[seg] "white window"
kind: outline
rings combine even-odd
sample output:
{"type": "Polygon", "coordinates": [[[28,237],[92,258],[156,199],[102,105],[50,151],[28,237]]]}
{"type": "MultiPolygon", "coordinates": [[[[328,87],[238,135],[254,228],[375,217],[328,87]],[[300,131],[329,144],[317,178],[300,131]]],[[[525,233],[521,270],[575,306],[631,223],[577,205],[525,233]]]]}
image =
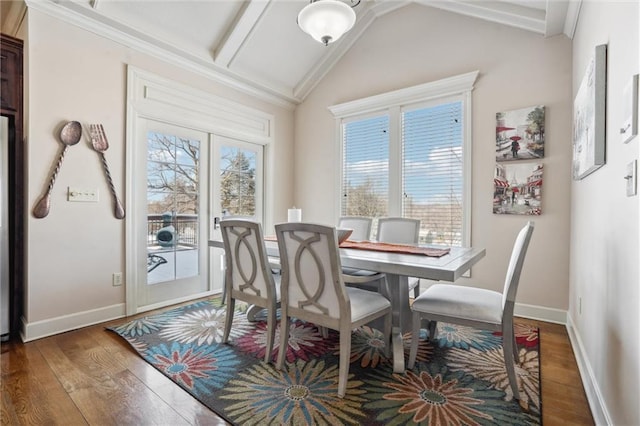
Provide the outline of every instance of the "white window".
{"type": "Polygon", "coordinates": [[[340,187],[340,215],[373,217],[402,216],[421,220],[420,241],[424,243],[441,244],[449,246],[468,246],[470,242],[471,114],[471,93],[477,72],[330,107],[337,119],[342,160],[340,187]]]}

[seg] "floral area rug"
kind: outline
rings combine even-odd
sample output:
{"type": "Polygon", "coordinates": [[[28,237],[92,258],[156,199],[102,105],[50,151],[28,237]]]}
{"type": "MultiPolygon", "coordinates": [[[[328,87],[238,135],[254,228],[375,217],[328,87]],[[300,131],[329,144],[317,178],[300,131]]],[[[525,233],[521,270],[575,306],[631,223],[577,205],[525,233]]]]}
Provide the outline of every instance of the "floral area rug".
{"type": "MultiPolygon", "coordinates": [[[[177,308],[110,328],[126,340],[148,362],[212,410],[232,424],[243,425],[286,424],[295,425],[379,424],[480,425],[528,425],[541,423],[539,373],[538,330],[525,325],[515,325],[521,361],[516,370],[520,384],[521,401],[514,400],[508,384],[499,334],[448,324],[440,324],[436,342],[426,342],[426,330],[422,330],[417,363],[414,369],[402,374],[392,373],[392,360],[384,356],[384,343],[380,332],[367,326],[356,330],[352,334],[351,361],[346,395],[342,399],[337,396],[339,335],[331,330],[326,340],[313,324],[297,321],[291,324],[284,370],[279,371],[270,363],[265,363],[266,321],[249,322],[245,314],[247,306],[237,301],[229,344],[221,343],[225,320],[225,308],[217,298],[177,308]]],[[[277,359],[280,338],[277,328],[272,361],[277,359]]],[[[408,357],[411,333],[405,335],[405,361],[408,357]]]]}

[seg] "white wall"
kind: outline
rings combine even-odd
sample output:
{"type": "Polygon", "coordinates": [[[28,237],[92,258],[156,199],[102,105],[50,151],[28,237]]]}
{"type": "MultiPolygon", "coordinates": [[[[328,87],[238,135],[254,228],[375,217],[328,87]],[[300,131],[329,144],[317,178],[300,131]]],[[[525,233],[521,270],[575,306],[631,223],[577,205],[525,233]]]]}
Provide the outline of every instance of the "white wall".
{"type": "Polygon", "coordinates": [[[338,187],[334,180],[340,161],[333,118],[328,110],[328,106],[476,70],[480,71],[473,94],[473,122],[472,245],[486,248],[488,254],[472,271],[473,282],[480,286],[501,291],[515,235],[529,218],[537,222],[523,273],[517,302],[560,310],[568,309],[568,287],[571,130],[571,42],[566,36],[559,36],[547,39],[531,33],[418,5],[410,5],[377,19],[330,73],[296,111],[295,183],[295,203],[302,207],[305,220],[333,223],[338,214],[338,187]],[[546,132],[542,215],[537,217],[492,214],[493,178],[495,160],[495,113],[536,105],[546,105],[546,132]]]}
{"type": "MultiPolygon", "coordinates": [[[[192,74],[99,36],[60,21],[38,11],[30,10],[28,18],[27,52],[29,64],[27,83],[28,124],[27,129],[28,189],[26,210],[30,212],[46,185],[54,163],[61,149],[58,134],[61,123],[74,119],[84,124],[103,123],[111,146],[106,154],[117,191],[122,201],[126,199],[125,176],[125,137],[126,65],[130,64],[161,76],[274,115],[274,155],[286,164],[292,160],[293,126],[293,112],[252,98],[197,75],[192,74]]],[[[28,253],[26,316],[27,327],[55,322],[75,326],[78,322],[68,317],[94,318],[111,311],[125,302],[125,288],[111,286],[111,273],[124,270],[125,221],[114,219],[111,200],[99,157],[91,148],[87,137],[77,145],[69,148],[52,193],[51,210],[46,218],[36,219],[29,214],[27,239],[28,253]],[[66,201],[67,186],[99,190],[101,200],[97,203],[74,203],[66,201]]],[[[271,171],[277,192],[264,195],[273,199],[273,217],[275,221],[285,220],[286,209],[292,202],[291,167],[277,167],[271,171]]]]}
{"type": "Polygon", "coordinates": [[[638,158],[639,137],[626,144],[620,142],[619,129],[623,121],[622,108],[622,92],[632,75],[640,72],[639,35],[640,10],[637,2],[613,2],[583,1],[573,44],[573,95],[577,91],[588,63],[597,44],[608,44],[606,138],[606,165],[581,181],[572,182],[571,223],[570,318],[574,328],[577,354],[583,363],[587,393],[596,406],[602,405],[602,410],[595,410],[596,420],[617,425],[637,425],[640,421],[640,407],[638,396],[640,392],[640,354],[638,344],[640,339],[639,296],[639,223],[638,196],[628,198],[625,194],[625,173],[627,163],[638,158]],[[582,311],[579,310],[579,298],[582,298],[582,311]]]}

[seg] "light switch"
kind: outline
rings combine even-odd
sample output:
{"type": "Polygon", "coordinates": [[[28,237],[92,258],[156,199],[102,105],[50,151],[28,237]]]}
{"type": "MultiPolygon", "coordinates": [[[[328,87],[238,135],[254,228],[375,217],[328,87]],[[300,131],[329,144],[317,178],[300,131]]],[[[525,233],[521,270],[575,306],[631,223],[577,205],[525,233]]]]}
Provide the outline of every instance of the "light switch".
{"type": "Polygon", "coordinates": [[[627,196],[633,196],[637,194],[637,160],[634,160],[627,165],[627,171],[625,176],[626,184],[626,192],[627,196]]]}
{"type": "Polygon", "coordinates": [[[99,194],[97,189],[91,189],[72,187],[68,187],[68,201],[79,202],[99,202],[99,194]]]}

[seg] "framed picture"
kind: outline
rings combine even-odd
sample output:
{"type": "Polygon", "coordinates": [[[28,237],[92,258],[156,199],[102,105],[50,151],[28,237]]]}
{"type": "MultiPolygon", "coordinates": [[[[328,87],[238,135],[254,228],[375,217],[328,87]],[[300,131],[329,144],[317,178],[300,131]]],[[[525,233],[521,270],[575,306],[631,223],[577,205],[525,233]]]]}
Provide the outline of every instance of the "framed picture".
{"type": "Polygon", "coordinates": [[[625,88],[623,94],[623,114],[624,120],[620,129],[621,138],[623,143],[627,143],[633,139],[638,133],[638,74],[634,74],[625,88]]]}
{"type": "Polygon", "coordinates": [[[588,65],[584,76],[574,101],[573,140],[573,180],[581,180],[605,164],[605,145],[606,137],[605,120],[606,98],[606,65],[607,45],[600,45],[595,48],[595,53],[588,65]]]}
{"type": "Polygon", "coordinates": [[[543,165],[535,163],[516,163],[504,164],[496,163],[495,169],[494,180],[493,213],[498,214],[541,215],[541,203],[543,176],[543,165]]]}
{"type": "Polygon", "coordinates": [[[536,159],[544,157],[545,131],[545,107],[541,105],[514,110],[496,113],[496,161],[501,162],[505,161],[526,160],[536,159]]]}

